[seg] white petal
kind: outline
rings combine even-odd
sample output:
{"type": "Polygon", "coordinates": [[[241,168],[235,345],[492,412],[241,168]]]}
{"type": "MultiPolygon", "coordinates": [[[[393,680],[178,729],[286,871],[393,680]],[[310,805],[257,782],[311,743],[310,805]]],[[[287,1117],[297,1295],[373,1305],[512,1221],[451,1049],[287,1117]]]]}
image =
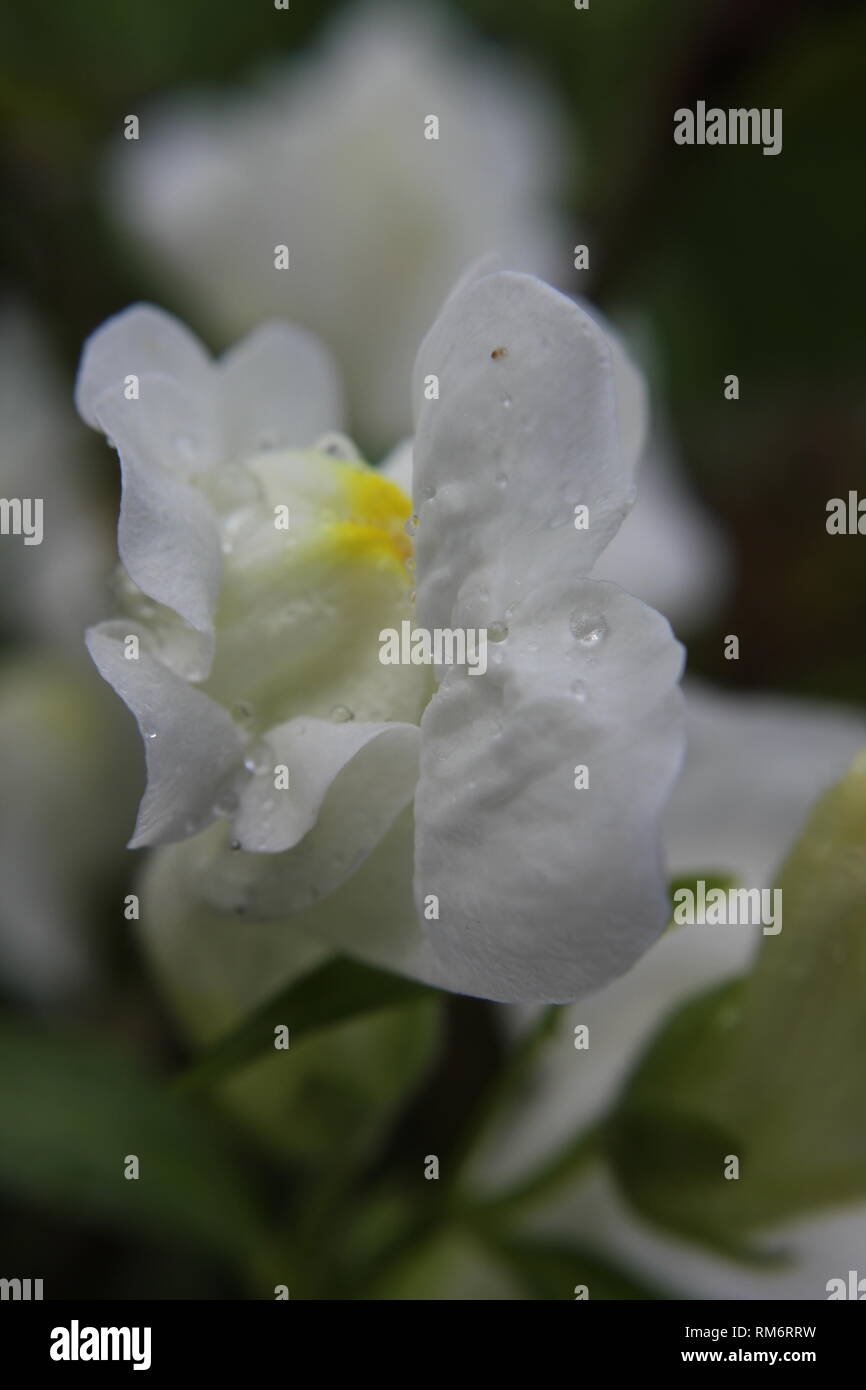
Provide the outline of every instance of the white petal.
{"type": "Polygon", "coordinates": [[[683,654],[664,619],[613,586],[588,580],[536,591],[522,606],[505,642],[488,646],[489,671],[480,676],[452,666],[422,718],[421,772],[415,806],[417,831],[415,885],[420,914],[433,894],[438,900],[439,919],[423,921],[428,943],[448,988],[504,1001],[567,1001],[600,987],[627,969],[661,931],[669,914],[659,821],[683,751],[681,703],[677,685],[683,654]],[[583,764],[589,769],[589,787],[575,789],[575,770],[583,764]]]}
{"type": "MultiPolygon", "coordinates": [[[[110,318],[86,340],[75,386],[76,406],[86,422],[96,428],[101,428],[97,407],[105,392],[113,393],[128,376],[160,376],[170,379],[186,396],[199,417],[197,423],[204,423],[212,413],[213,391],[213,371],[211,361],[200,342],[178,319],[150,305],[138,304],[110,318]]],[[[141,403],[147,411],[145,398],[141,403]]]]}
{"type": "Polygon", "coordinates": [[[619,443],[614,369],[606,337],[578,305],[531,276],[499,272],[474,280],[452,295],[420,349],[415,367],[414,394],[417,425],[414,455],[414,502],[419,521],[416,537],[419,625],[429,628],[449,626],[458,592],[469,577],[482,575],[500,609],[555,576],[585,575],[620,523],[633,499],[630,471],[619,443]],[[575,506],[589,507],[589,529],[575,527],[575,506]],[[425,399],[425,382],[438,377],[438,399],[425,399]],[[484,572],[494,561],[499,566],[495,576],[484,572]]]}
{"type": "Polygon", "coordinates": [[[343,403],[338,374],[329,353],[314,335],[292,325],[273,322],[262,325],[225,355],[218,364],[228,459],[239,460],[266,449],[307,448],[324,432],[343,429],[343,403]]]}
{"type": "Polygon", "coordinates": [[[727,587],[731,571],[730,556],[720,526],[691,491],[676,458],[672,442],[663,430],[657,428],[641,460],[636,504],[594,568],[596,577],[613,580],[663,613],[680,630],[706,619],[715,610],[727,587]]]}
{"type": "Polygon", "coordinates": [[[119,450],[123,480],[118,536],[118,551],[128,574],[146,595],[174,610],[198,632],[210,636],[221,571],[221,553],[216,516],[202,492],[165,465],[172,434],[185,415],[186,400],[168,380],[142,378],[143,397],[153,406],[146,413],[140,409],[141,401],[126,401],[120,389],[103,396],[95,407],[100,424],[119,450]]]}
{"type": "Polygon", "coordinates": [[[128,142],[118,139],[107,200],[110,212],[150,254],[156,272],[170,272],[198,306],[199,316],[229,338],[277,312],[314,330],[338,353],[351,397],[353,429],[364,439],[386,446],[411,427],[406,389],[407,368],[449,285],[467,263],[496,242],[513,265],[551,277],[568,268],[552,199],[570,162],[574,134],[552,107],[549,86],[476,41],[439,6],[346,6],[318,42],[230,96],[205,92],[160,100],[146,117],[147,135],[130,160],[128,142]],[[274,270],[273,247],[283,242],[291,249],[291,269],[274,270]],[[441,140],[423,140],[426,114],[440,113],[441,140]]]}
{"type": "Polygon", "coordinates": [[[240,850],[218,851],[205,888],[209,903],[255,916],[287,916],[324,898],[356,871],[412,799],[417,779],[419,730],[408,724],[361,725],[298,718],[272,732],[264,739],[273,762],[245,787],[231,833],[240,850]],[[289,769],[289,790],[275,788],[275,768],[281,764],[289,769]]]}
{"type": "Polygon", "coordinates": [[[411,437],[402,441],[388,454],[382,462],[380,470],[384,476],[397,485],[408,497],[412,497],[413,487],[413,441],[411,437]]]}
{"type": "Polygon", "coordinates": [[[133,712],[144,740],[148,781],[129,848],[166,843],[192,835],[211,823],[219,813],[217,805],[233,775],[240,769],[240,735],[226,712],[207,697],[148,654],[144,632],[119,620],[101,624],[86,633],[87,647],[97,667],[133,712]],[[131,633],[140,637],[139,659],[126,659],[123,639],[131,633]]]}
{"type": "Polygon", "coordinates": [[[390,820],[411,798],[417,773],[418,727],[395,723],[379,724],[296,718],[266,733],[258,757],[267,763],[244,790],[233,826],[245,850],[273,854],[294,847],[316,823],[325,798],[337,777],[350,770],[352,780],[343,779],[338,796],[345,812],[353,802],[353,822],[364,840],[375,816],[371,807],[378,800],[393,805],[390,820]],[[275,768],[287,768],[289,788],[275,790],[275,768]]]}

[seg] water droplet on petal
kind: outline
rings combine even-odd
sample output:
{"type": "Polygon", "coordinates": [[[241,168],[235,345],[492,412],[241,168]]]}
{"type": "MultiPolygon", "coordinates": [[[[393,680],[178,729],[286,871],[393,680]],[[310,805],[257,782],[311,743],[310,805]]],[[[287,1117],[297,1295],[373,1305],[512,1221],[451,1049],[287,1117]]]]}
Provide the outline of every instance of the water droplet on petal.
{"type": "Polygon", "coordinates": [[[414,558],[410,556],[406,559],[405,563],[405,567],[410,570],[415,570],[415,562],[414,558]]]}
{"type": "Polygon", "coordinates": [[[505,396],[500,399],[503,407],[507,409],[511,407],[512,403],[512,396],[505,396]]]}
{"type": "Polygon", "coordinates": [[[348,706],[341,704],[333,706],[330,712],[330,718],[336,722],[348,722],[354,719],[354,713],[348,706]]]}
{"type": "Polygon", "coordinates": [[[238,801],[237,795],[231,791],[227,791],[219,796],[214,805],[215,812],[219,815],[231,815],[237,809],[238,801]]]}
{"type": "Polygon", "coordinates": [[[503,489],[507,486],[508,480],[507,474],[503,471],[498,471],[495,476],[495,483],[498,488],[503,489]]]}
{"type": "Polygon", "coordinates": [[[152,740],[156,739],[158,735],[158,731],[147,731],[145,734],[145,738],[148,740],[152,740]]]}
{"type": "Polygon", "coordinates": [[[571,631],[577,640],[585,647],[596,647],[602,642],[607,634],[608,628],[607,622],[603,617],[596,615],[589,615],[577,609],[571,616],[569,624],[571,631]]]}
{"type": "Polygon", "coordinates": [[[588,691],[586,683],[580,679],[571,684],[570,691],[576,700],[581,703],[585,703],[588,698],[588,691]]]}
{"type": "Polygon", "coordinates": [[[495,621],[487,626],[487,632],[488,640],[495,643],[499,643],[505,641],[510,633],[508,627],[503,621],[495,621]]]}
{"type": "Polygon", "coordinates": [[[238,851],[242,848],[240,840],[232,839],[229,844],[230,851],[238,851]]]}
{"type": "Polygon", "coordinates": [[[333,431],[325,434],[316,441],[314,448],[331,456],[342,460],[351,461],[358,460],[360,456],[353,442],[346,436],[339,432],[333,431]]]}

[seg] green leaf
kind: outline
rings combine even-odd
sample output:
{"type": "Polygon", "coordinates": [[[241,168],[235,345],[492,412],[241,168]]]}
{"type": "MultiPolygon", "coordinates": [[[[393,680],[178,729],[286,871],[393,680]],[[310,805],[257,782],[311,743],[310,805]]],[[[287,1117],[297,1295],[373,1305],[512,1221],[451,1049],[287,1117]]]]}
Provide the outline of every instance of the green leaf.
{"type": "Polygon", "coordinates": [[[245,1019],[237,1028],[219,1040],[175,1084],[182,1092],[222,1081],[232,1072],[273,1051],[276,1026],[285,1025],[289,1030],[291,1045],[315,1031],[364,1015],[438,996],[438,992],[418,983],[347,958],[337,958],[293,982],[245,1019]]]}
{"type": "Polygon", "coordinates": [[[269,1241],[257,1204],[228,1151],[222,1133],[203,1116],[179,1102],[112,1045],[23,1029],[0,1019],[0,1183],[9,1190],[60,1211],[86,1212],[110,1225],[244,1259],[266,1250],[269,1241]],[[139,1159],[139,1178],[125,1178],[124,1167],[129,1154],[139,1159]]]}
{"type": "Polygon", "coordinates": [[[754,1235],[802,1214],[866,1197],[866,864],[866,752],[857,758],[846,777],[820,800],[781,871],[782,931],[765,937],[754,969],[747,978],[715,988],[677,1011],[651,1043],[627,1085],[606,1127],[604,1146],[624,1193],[642,1214],[661,1225],[745,1258],[761,1256],[754,1235]],[[723,1176],[728,1155],[739,1159],[739,1179],[723,1176]]]}

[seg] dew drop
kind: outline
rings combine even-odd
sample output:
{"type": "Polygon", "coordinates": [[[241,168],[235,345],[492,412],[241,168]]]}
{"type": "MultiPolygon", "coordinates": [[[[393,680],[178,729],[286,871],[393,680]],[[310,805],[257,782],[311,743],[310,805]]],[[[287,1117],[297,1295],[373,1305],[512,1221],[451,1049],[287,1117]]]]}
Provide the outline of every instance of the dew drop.
{"type": "Polygon", "coordinates": [[[405,563],[405,567],[410,570],[415,570],[415,562],[414,558],[410,556],[406,559],[405,563]]]}
{"type": "Polygon", "coordinates": [[[237,809],[238,799],[237,795],[233,792],[229,791],[220,795],[214,805],[215,812],[219,815],[230,815],[237,809]]]}
{"type": "Polygon", "coordinates": [[[232,851],[238,851],[242,848],[240,840],[232,839],[229,844],[229,849],[232,851]]]}
{"type": "Polygon", "coordinates": [[[330,712],[331,719],[336,722],[348,722],[354,719],[354,713],[348,706],[341,704],[333,706],[330,712]]]}
{"type": "Polygon", "coordinates": [[[498,471],[495,476],[495,484],[498,488],[503,489],[507,486],[508,480],[507,474],[503,471],[498,471]]]}
{"type": "Polygon", "coordinates": [[[421,491],[422,496],[426,501],[432,500],[435,496],[436,490],[434,486],[430,485],[426,485],[421,491]]]}
{"type": "Polygon", "coordinates": [[[332,457],[347,461],[358,460],[360,456],[353,442],[346,436],[339,432],[328,432],[319,438],[313,448],[332,457]]]}
{"type": "Polygon", "coordinates": [[[156,739],[158,735],[158,731],[149,731],[145,733],[145,738],[148,740],[152,740],[156,739]]]}
{"type": "Polygon", "coordinates": [[[506,640],[509,634],[508,625],[501,621],[495,621],[487,626],[487,632],[488,640],[495,643],[500,643],[506,640]]]}
{"type": "Polygon", "coordinates": [[[569,624],[571,631],[577,640],[584,646],[590,648],[598,646],[604,639],[608,630],[606,620],[600,616],[587,615],[586,613],[576,610],[571,616],[569,624]]]}
{"type": "Polygon", "coordinates": [[[504,408],[509,409],[512,405],[512,396],[505,396],[501,398],[501,402],[504,408]]]}
{"type": "Polygon", "coordinates": [[[579,703],[585,703],[588,698],[588,691],[586,683],[580,679],[571,684],[570,688],[570,692],[579,703]]]}

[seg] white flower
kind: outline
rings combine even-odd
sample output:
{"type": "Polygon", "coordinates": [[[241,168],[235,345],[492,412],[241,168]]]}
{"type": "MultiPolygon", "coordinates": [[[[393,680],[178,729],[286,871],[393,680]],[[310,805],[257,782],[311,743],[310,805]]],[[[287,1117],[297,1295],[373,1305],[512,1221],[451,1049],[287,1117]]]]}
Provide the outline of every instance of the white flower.
{"type": "Polygon", "coordinates": [[[165,267],[197,320],[235,337],[277,312],[319,334],[337,356],[348,389],[352,430],[369,443],[389,443],[408,431],[407,366],[443,297],[463,268],[494,246],[510,265],[553,279],[571,266],[571,234],[558,231],[551,203],[569,175],[569,145],[560,115],[544,83],[466,33],[458,20],[416,5],[367,5],[339,16],[314,49],[268,71],[235,95],[186,93],[143,112],[141,142],[122,141],[108,169],[107,204],[158,267],[165,267]],[[289,247],[289,269],[274,271],[274,247],[289,247]],[[428,116],[439,117],[438,139],[424,138],[428,116]]]}
{"type": "Polygon", "coordinates": [[[20,534],[0,535],[0,601],[3,621],[16,639],[5,648],[0,671],[0,765],[3,769],[3,797],[0,806],[0,880],[4,885],[0,927],[0,977],[3,992],[46,1004],[77,994],[93,982],[95,961],[89,942],[94,903],[123,850],[116,817],[132,804],[127,795],[137,750],[117,716],[121,711],[83,656],[82,632],[107,609],[106,579],[111,563],[110,526],[100,523],[89,488],[80,429],[38,318],[21,302],[4,302],[0,309],[0,493],[6,499],[39,499],[43,503],[41,544],[25,545],[20,534]]]}
{"type": "MultiPolygon", "coordinates": [[[[775,872],[819,795],[841,777],[866,740],[866,719],[848,709],[797,699],[745,694],[729,695],[686,682],[688,754],[665,815],[665,844],[672,874],[694,874],[713,869],[731,872],[743,885],[773,887],[775,872]]],[[[485,1188],[516,1181],[604,1113],[655,1030],[685,999],[747,970],[761,939],[760,926],[713,927],[669,929],[628,975],[574,1008],[566,1010],[522,1103],[488,1145],[476,1172],[476,1181],[485,1188]],[[589,1027],[590,1048],[576,1052],[572,1041],[576,1024],[589,1027]]],[[[639,1222],[601,1171],[550,1201],[534,1220],[538,1229],[598,1243],[662,1287],[698,1298],[824,1298],[826,1280],[856,1264],[854,1253],[866,1234],[866,1206],[848,1208],[843,1218],[834,1213],[787,1226],[775,1242],[791,1254],[791,1264],[779,1271],[749,1270],[653,1230],[639,1222]]]]}
{"type": "Polygon", "coordinates": [[[224,815],[232,828],[217,827],[190,847],[204,902],[257,917],[281,917],[330,944],[450,989],[505,1000],[568,1000],[600,987],[629,967],[660,931],[668,913],[659,821],[682,756],[681,651],[661,616],[589,572],[631,505],[641,397],[629,367],[583,310],[533,277],[482,272],[459,284],[420,349],[415,370],[414,502],[417,609],[410,593],[409,501],[392,480],[360,463],[342,439],[315,440],[341,422],[335,377],[321,348],[300,331],[270,324],[214,365],[180,324],[142,307],[111,320],[87,344],[77,388],[81,414],[116,442],[125,475],[118,544],[127,578],[125,616],[91,630],[88,646],[101,671],[133,710],[144,735],[149,779],[132,844],[163,844],[196,834],[224,815]],[[486,628],[493,638],[486,674],[447,666],[434,693],[429,667],[381,665],[377,635],[405,618],[428,630],[486,628]],[[577,765],[589,767],[590,787],[575,789],[577,765]],[[578,507],[588,507],[589,529],[575,526],[578,507]],[[430,376],[439,378],[439,399],[427,399],[430,376]],[[289,508],[290,530],[274,524],[289,508]]]}

